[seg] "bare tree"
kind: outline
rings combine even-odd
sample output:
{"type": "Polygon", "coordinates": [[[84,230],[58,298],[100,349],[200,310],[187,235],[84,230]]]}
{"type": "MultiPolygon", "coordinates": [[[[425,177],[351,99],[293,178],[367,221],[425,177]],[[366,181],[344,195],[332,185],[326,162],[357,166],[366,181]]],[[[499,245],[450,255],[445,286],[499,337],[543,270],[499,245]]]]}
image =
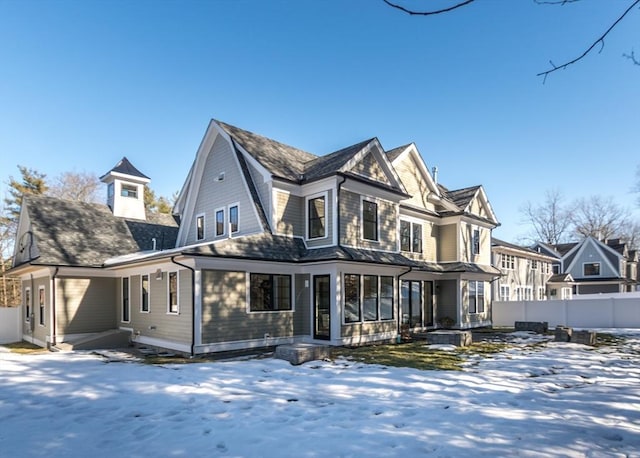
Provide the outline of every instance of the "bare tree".
{"type": "Polygon", "coordinates": [[[631,223],[628,216],[628,211],[616,203],[612,197],[592,196],[592,197],[578,199],[572,216],[572,220],[575,234],[580,237],[584,237],[591,236],[601,240],[617,237],[620,238],[631,223]]]}
{"type": "Polygon", "coordinates": [[[520,210],[524,220],[532,226],[532,234],[534,239],[548,244],[555,245],[566,240],[570,233],[570,229],[572,224],[571,213],[572,208],[570,204],[565,204],[563,194],[557,189],[553,189],[545,192],[545,201],[541,204],[535,205],[528,201],[520,210]]]}
{"type": "MultiPolygon", "coordinates": [[[[627,8],[621,13],[597,39],[580,54],[574,58],[557,65],[553,61],[549,61],[551,68],[536,75],[543,77],[543,84],[546,80],[547,76],[556,71],[565,69],[581,60],[593,51],[599,47],[599,53],[603,50],[606,38],[619,23],[636,7],[640,4],[640,0],[634,0],[629,3],[627,8]]],[[[405,7],[398,3],[394,3],[389,0],[383,0],[388,6],[413,16],[429,16],[447,13],[470,4],[475,0],[470,0],[460,1],[452,0],[449,6],[431,10],[425,10],[421,11],[405,7]]],[[[536,3],[542,5],[565,5],[578,2],[581,0],[532,0],[536,3]]],[[[635,64],[640,66],[640,62],[636,58],[632,50],[630,54],[622,54],[635,64]]]]}
{"type": "Polygon", "coordinates": [[[98,191],[101,184],[98,178],[95,174],[83,172],[64,172],[54,178],[54,183],[51,185],[47,194],[51,196],[69,200],[87,202],[99,202],[98,191]]]}

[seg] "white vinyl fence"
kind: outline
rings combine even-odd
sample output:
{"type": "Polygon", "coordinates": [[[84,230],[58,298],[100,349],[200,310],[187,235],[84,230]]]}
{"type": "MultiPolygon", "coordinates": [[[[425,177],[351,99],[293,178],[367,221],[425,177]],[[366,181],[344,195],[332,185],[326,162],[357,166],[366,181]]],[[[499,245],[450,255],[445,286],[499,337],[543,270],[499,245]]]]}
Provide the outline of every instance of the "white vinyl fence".
{"type": "Polygon", "coordinates": [[[599,297],[599,295],[590,295],[590,298],[580,297],[580,299],[566,300],[530,301],[494,301],[492,305],[493,325],[513,327],[516,321],[546,321],[551,328],[560,325],[581,328],[640,328],[640,297],[599,297]]]}
{"type": "Polygon", "coordinates": [[[17,307],[0,307],[0,344],[10,343],[19,341],[22,339],[21,332],[21,314],[22,306],[17,307]]]}

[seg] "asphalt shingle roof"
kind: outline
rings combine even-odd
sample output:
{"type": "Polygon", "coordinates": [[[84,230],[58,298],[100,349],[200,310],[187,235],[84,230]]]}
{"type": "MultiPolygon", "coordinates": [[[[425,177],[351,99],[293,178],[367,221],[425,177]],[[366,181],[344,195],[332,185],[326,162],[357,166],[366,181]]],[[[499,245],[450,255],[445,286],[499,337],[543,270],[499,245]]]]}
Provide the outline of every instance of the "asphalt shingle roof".
{"type": "Polygon", "coordinates": [[[148,222],[115,217],[106,205],[65,200],[43,196],[25,196],[23,203],[31,222],[31,227],[40,257],[33,261],[38,264],[50,265],[83,266],[100,267],[108,258],[134,252],[152,249],[152,239],[156,237],[156,248],[161,249],[175,246],[178,225],[171,215],[153,215],[148,222]]]}
{"type": "Polygon", "coordinates": [[[141,172],[134,166],[131,163],[125,156],[107,173],[114,172],[123,174],[142,178],[149,179],[149,178],[141,172]]]}
{"type": "Polygon", "coordinates": [[[305,179],[311,180],[334,174],[340,170],[350,159],[375,139],[372,138],[342,149],[327,155],[319,157],[306,165],[305,168],[305,179]]]}
{"type": "Polygon", "coordinates": [[[292,181],[299,181],[304,172],[304,164],[310,161],[317,159],[316,155],[307,152],[268,138],[219,121],[216,121],[223,129],[257,161],[261,164],[275,176],[292,181]]]}
{"type": "Polygon", "coordinates": [[[386,152],[388,159],[393,162],[398,156],[408,148],[411,144],[405,144],[407,145],[400,146],[392,149],[386,152]]]}

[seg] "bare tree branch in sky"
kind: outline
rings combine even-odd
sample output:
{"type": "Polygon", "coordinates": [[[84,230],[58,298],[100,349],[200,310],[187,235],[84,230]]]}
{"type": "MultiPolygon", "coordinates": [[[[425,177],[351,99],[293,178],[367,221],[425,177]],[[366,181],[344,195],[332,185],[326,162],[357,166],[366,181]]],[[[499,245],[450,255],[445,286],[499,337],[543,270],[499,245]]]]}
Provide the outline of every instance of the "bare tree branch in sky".
{"type": "Polygon", "coordinates": [[[467,5],[473,2],[475,0],[466,0],[442,9],[426,11],[417,11],[406,8],[398,4],[393,3],[388,0],[383,0],[386,4],[392,7],[400,10],[410,15],[415,15],[426,16],[439,14],[449,12],[456,9],[467,5]]]}
{"type": "MultiPolygon", "coordinates": [[[[604,33],[600,36],[581,54],[575,58],[558,65],[550,60],[551,69],[541,72],[535,76],[543,76],[543,85],[546,80],[547,76],[556,71],[566,69],[567,67],[576,63],[585,57],[596,48],[600,45],[599,53],[603,50],[606,37],[625,17],[632,9],[640,4],[640,0],[634,0],[629,6],[609,27],[604,33]]],[[[407,8],[399,4],[386,0],[382,0],[389,6],[411,15],[430,16],[449,12],[472,3],[475,0],[468,0],[459,2],[445,8],[421,11],[407,8]]],[[[535,3],[542,5],[565,5],[569,3],[575,3],[582,0],[534,0],[535,3]]],[[[640,65],[640,61],[638,61],[632,50],[631,54],[623,54],[623,56],[629,58],[635,65],[640,65]]]]}
{"type": "Polygon", "coordinates": [[[572,214],[572,218],[575,234],[580,237],[592,236],[600,240],[608,239],[616,237],[620,237],[625,234],[626,230],[631,223],[628,217],[628,213],[625,209],[618,205],[612,197],[606,198],[598,195],[587,198],[582,198],[577,201],[575,209],[572,214]]]}
{"type": "Polygon", "coordinates": [[[548,244],[555,245],[566,240],[570,232],[570,228],[572,223],[571,214],[571,207],[564,203],[564,196],[558,189],[555,189],[545,191],[545,201],[540,204],[533,204],[529,201],[522,207],[520,211],[526,223],[530,224],[532,228],[532,239],[536,241],[541,241],[548,244]]]}
{"type": "MultiPolygon", "coordinates": [[[[604,40],[606,37],[622,20],[634,7],[640,4],[640,0],[635,0],[610,26],[601,36],[597,39],[579,56],[569,61],[559,65],[555,65],[551,60],[550,63],[552,67],[551,69],[537,74],[537,76],[543,76],[543,83],[545,82],[548,75],[556,71],[566,68],[582,59],[600,44],[600,50],[597,52],[601,52],[604,47],[604,40]]],[[[556,2],[556,4],[564,4],[569,2],[568,0],[560,1],[556,2]]],[[[550,4],[555,2],[546,2],[550,4]]]]}

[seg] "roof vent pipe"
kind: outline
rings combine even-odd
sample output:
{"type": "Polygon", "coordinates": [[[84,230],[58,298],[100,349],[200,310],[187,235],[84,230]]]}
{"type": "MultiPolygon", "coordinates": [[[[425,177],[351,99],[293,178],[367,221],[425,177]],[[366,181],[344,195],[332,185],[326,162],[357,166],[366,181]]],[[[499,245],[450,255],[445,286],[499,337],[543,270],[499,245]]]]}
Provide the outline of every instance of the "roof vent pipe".
{"type": "Polygon", "coordinates": [[[153,238],[151,239],[152,243],[152,250],[155,251],[157,250],[156,245],[156,238],[153,238]]]}
{"type": "Polygon", "coordinates": [[[438,183],[438,168],[439,167],[436,166],[432,167],[432,175],[433,179],[436,184],[438,183]]]}

